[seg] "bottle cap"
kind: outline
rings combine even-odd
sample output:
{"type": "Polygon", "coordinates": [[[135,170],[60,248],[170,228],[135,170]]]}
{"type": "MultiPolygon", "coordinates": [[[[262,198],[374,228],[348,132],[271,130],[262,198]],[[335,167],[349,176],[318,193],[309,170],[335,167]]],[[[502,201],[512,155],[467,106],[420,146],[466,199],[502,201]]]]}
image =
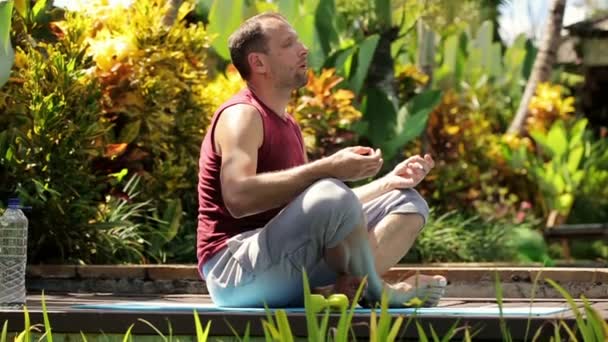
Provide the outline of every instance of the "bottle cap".
{"type": "Polygon", "coordinates": [[[8,203],[8,207],[14,209],[20,208],[20,199],[18,198],[9,198],[8,203]]]}

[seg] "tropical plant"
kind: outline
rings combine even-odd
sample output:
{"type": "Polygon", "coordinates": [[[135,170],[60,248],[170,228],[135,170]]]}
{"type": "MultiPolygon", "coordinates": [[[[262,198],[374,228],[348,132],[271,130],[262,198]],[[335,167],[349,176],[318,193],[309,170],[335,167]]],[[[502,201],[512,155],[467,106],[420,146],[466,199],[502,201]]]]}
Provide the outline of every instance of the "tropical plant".
{"type": "Polygon", "coordinates": [[[29,217],[31,224],[30,236],[29,261],[41,260],[54,261],[79,255],[86,261],[91,252],[85,247],[95,236],[90,220],[96,214],[96,204],[105,186],[105,177],[92,173],[91,159],[102,154],[99,142],[108,129],[98,119],[100,94],[95,81],[84,75],[82,55],[65,55],[60,46],[39,44],[39,48],[22,51],[18,48],[17,54],[25,54],[27,58],[13,70],[13,79],[0,91],[0,109],[3,113],[0,123],[0,176],[3,196],[17,193],[33,209],[29,217]]]}
{"type": "MultiPolygon", "coordinates": [[[[530,218],[520,223],[513,223],[506,219],[490,219],[477,216],[468,217],[456,211],[452,211],[444,214],[438,214],[432,210],[429,220],[424,229],[416,241],[410,253],[405,257],[404,261],[421,263],[436,262],[460,262],[503,261],[525,260],[525,255],[529,255],[525,245],[529,239],[524,235],[528,231],[534,231],[537,222],[530,218]]],[[[545,245],[541,238],[540,247],[546,249],[545,245]]],[[[538,240],[530,243],[538,245],[538,240]]],[[[528,256],[532,259],[536,259],[536,256],[528,256]]]]}
{"type": "Polygon", "coordinates": [[[526,118],[528,114],[528,108],[530,101],[534,94],[539,83],[546,82],[550,80],[551,73],[556,57],[561,34],[562,23],[566,4],[566,0],[552,0],[550,7],[543,38],[540,44],[539,52],[536,57],[532,71],[529,78],[515,117],[509,126],[508,132],[514,134],[521,134],[525,127],[526,118]]]}
{"type": "Polygon", "coordinates": [[[217,94],[209,93],[208,70],[212,65],[207,58],[209,47],[209,36],[201,23],[191,24],[184,17],[193,9],[189,3],[181,5],[172,26],[167,27],[166,22],[157,20],[155,13],[172,10],[165,8],[163,1],[137,1],[127,8],[104,8],[104,16],[96,20],[96,30],[92,32],[88,40],[90,47],[88,51],[95,64],[94,75],[101,82],[103,118],[112,128],[104,137],[104,154],[95,160],[95,169],[106,174],[119,172],[123,169],[140,174],[143,182],[141,199],[153,201],[155,220],[148,220],[145,224],[163,233],[150,235],[150,255],[157,261],[164,261],[171,257],[180,260],[192,260],[194,256],[192,249],[195,244],[193,233],[196,228],[196,214],[198,207],[196,191],[198,165],[197,160],[201,141],[215,107],[217,94]],[[182,243],[181,247],[165,251],[166,244],[176,237],[182,243]]]}
{"type": "Polygon", "coordinates": [[[538,149],[538,155],[531,153],[527,148],[522,146],[515,150],[511,150],[507,147],[504,151],[506,158],[514,168],[532,177],[539,188],[539,202],[543,211],[544,217],[547,217],[547,226],[564,223],[570,211],[585,176],[583,160],[590,145],[585,129],[587,124],[587,119],[579,119],[569,127],[561,120],[557,120],[546,133],[536,131],[530,132],[538,149]]]}
{"type": "Polygon", "coordinates": [[[14,60],[14,51],[10,39],[11,24],[13,3],[13,0],[4,0],[0,2],[0,87],[2,87],[8,80],[14,60]]]}
{"type": "Polygon", "coordinates": [[[438,88],[443,90],[441,101],[430,114],[423,138],[407,146],[406,154],[432,153],[437,162],[435,170],[428,177],[429,182],[421,183],[420,190],[434,205],[446,210],[459,209],[491,217],[513,215],[519,204],[531,197],[527,190],[530,184],[512,171],[502,159],[501,142],[521,92],[521,85],[528,69],[528,61],[534,52],[527,44],[525,37],[521,36],[503,53],[500,43],[493,38],[493,24],[485,22],[474,31],[465,26],[444,37],[438,50],[439,65],[434,71],[431,89],[438,88]]]}
{"type": "Polygon", "coordinates": [[[353,106],[354,92],[344,89],[336,89],[336,87],[343,79],[335,74],[335,69],[325,69],[317,76],[309,70],[308,82],[305,87],[295,92],[291,102],[288,107],[288,111],[293,114],[302,128],[305,143],[309,157],[313,160],[332,153],[338,149],[352,144],[357,139],[356,135],[350,127],[361,118],[361,113],[353,106]]]}

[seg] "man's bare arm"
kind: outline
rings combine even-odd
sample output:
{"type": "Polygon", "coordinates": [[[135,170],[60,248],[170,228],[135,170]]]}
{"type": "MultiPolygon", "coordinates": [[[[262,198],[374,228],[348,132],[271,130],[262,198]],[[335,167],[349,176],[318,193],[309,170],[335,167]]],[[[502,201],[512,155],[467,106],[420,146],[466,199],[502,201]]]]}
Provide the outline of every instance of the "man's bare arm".
{"type": "Polygon", "coordinates": [[[364,147],[347,148],[329,157],[286,170],[266,173],[256,174],[258,153],[259,148],[263,142],[263,132],[262,119],[254,107],[247,105],[236,105],[226,109],[217,122],[215,133],[216,150],[222,157],[221,176],[220,174],[223,198],[226,206],[233,217],[241,217],[251,215],[281,206],[286,204],[318,179],[329,177],[334,177],[343,180],[355,180],[370,176],[376,173],[381,165],[378,158],[364,155],[369,149],[364,147]]]}
{"type": "Polygon", "coordinates": [[[362,203],[368,202],[392,190],[392,189],[387,182],[386,183],[382,177],[371,182],[358,187],[352,190],[362,203]]]}

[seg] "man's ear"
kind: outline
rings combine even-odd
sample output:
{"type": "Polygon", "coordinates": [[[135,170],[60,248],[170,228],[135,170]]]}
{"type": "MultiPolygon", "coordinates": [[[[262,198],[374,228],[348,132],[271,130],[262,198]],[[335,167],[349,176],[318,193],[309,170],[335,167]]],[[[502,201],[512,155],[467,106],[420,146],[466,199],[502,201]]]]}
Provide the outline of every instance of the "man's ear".
{"type": "Polygon", "coordinates": [[[264,58],[265,57],[258,53],[250,53],[248,56],[248,61],[252,72],[257,73],[265,73],[266,71],[266,62],[264,58]]]}

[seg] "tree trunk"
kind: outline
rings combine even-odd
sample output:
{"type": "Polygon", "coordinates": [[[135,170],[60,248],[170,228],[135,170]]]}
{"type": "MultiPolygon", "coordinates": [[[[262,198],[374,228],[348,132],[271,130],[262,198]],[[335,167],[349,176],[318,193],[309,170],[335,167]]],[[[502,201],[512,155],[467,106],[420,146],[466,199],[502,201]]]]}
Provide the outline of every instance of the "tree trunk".
{"type": "Polygon", "coordinates": [[[560,33],[566,4],[566,0],[552,0],[550,12],[545,29],[529,80],[528,81],[516,114],[508,129],[508,133],[512,133],[520,135],[524,132],[525,123],[528,112],[528,105],[535,92],[538,83],[544,82],[548,81],[551,75],[552,68],[555,61],[560,38],[560,33]]]}
{"type": "Polygon", "coordinates": [[[391,51],[391,46],[397,36],[399,30],[392,28],[383,32],[379,32],[380,37],[369,68],[366,82],[369,87],[380,89],[385,92],[394,103],[397,107],[397,97],[395,85],[395,79],[394,60],[391,51]]]}
{"type": "MultiPolygon", "coordinates": [[[[429,77],[428,81],[424,88],[426,90],[431,87],[433,80],[434,67],[435,45],[435,36],[433,31],[429,29],[425,22],[420,18],[417,23],[418,45],[417,67],[429,77]]],[[[427,131],[427,129],[423,129],[421,137],[422,147],[422,153],[430,153],[430,146],[427,131]]]]}
{"type": "Polygon", "coordinates": [[[164,27],[169,28],[173,26],[177,17],[179,9],[181,6],[183,2],[183,0],[169,0],[166,5],[165,8],[165,13],[163,17],[161,22],[164,27]]]}

